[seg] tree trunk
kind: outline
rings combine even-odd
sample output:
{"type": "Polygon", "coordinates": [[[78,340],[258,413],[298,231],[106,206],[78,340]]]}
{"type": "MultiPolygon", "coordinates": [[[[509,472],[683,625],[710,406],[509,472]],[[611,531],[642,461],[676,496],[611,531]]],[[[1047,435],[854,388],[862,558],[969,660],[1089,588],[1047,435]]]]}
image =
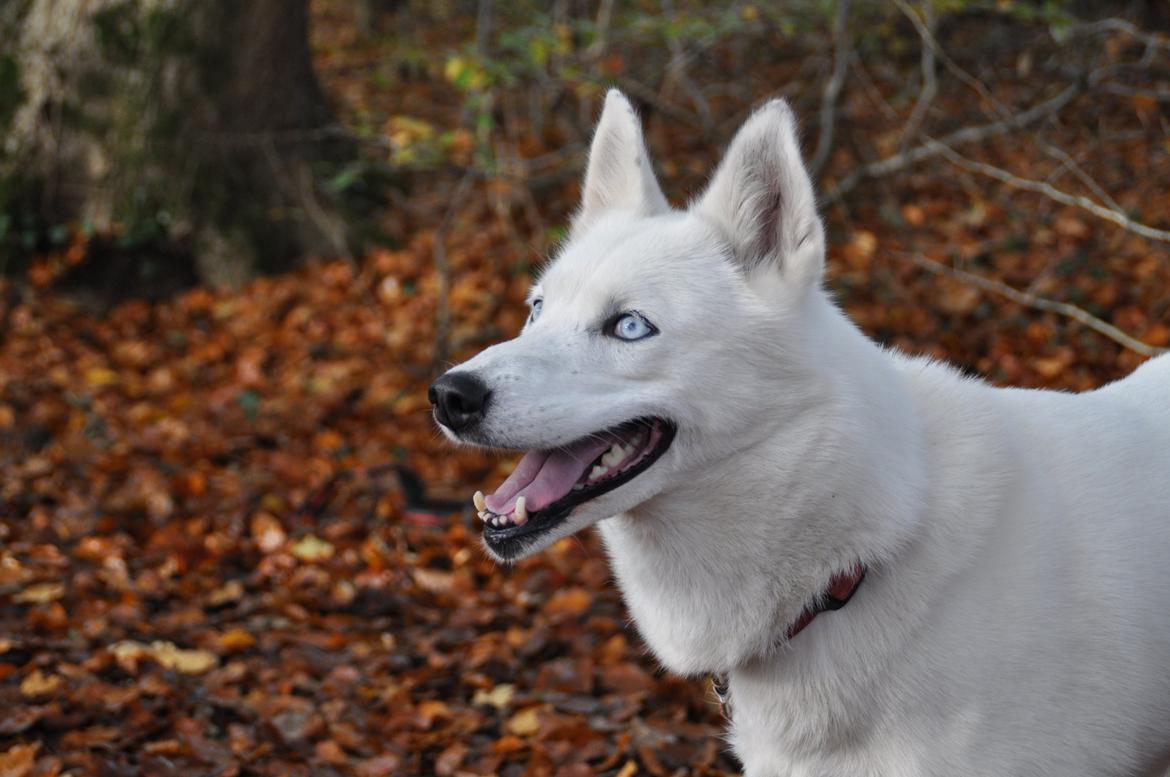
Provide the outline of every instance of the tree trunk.
{"type": "Polygon", "coordinates": [[[27,232],[52,225],[81,224],[99,233],[117,234],[124,245],[164,242],[192,260],[201,281],[233,285],[258,272],[284,269],[306,254],[348,254],[349,232],[323,182],[355,158],[356,148],[335,128],[311,67],[306,0],[6,0],[0,3],[0,139],[0,219],[0,252],[7,231],[9,249],[17,226],[27,232]]]}

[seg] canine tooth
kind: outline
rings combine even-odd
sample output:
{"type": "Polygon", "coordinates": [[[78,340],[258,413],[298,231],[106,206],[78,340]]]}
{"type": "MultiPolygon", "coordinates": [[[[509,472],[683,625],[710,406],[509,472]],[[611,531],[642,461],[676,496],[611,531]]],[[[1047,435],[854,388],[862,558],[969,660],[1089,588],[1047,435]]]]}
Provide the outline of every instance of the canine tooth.
{"type": "Polygon", "coordinates": [[[486,501],[482,491],[476,491],[473,496],[472,500],[476,509],[481,512],[486,510],[486,501]]]}
{"type": "Polygon", "coordinates": [[[611,468],[619,463],[625,456],[625,451],[620,443],[615,443],[601,458],[602,464],[611,468]]]}
{"type": "Polygon", "coordinates": [[[608,468],[599,465],[595,465],[592,469],[590,473],[589,479],[594,480],[604,475],[608,472],[608,468]]]}
{"type": "Polygon", "coordinates": [[[513,519],[519,526],[527,522],[526,497],[522,496],[517,498],[514,509],[513,519]]]}
{"type": "Polygon", "coordinates": [[[482,510],[478,512],[478,516],[482,522],[487,522],[490,516],[490,514],[486,510],[482,510]]]}

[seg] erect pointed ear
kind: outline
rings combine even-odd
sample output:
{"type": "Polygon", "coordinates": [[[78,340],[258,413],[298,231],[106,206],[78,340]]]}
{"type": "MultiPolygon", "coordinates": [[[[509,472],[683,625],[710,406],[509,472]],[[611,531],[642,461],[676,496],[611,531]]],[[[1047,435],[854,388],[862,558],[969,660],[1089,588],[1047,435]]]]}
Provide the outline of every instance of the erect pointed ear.
{"type": "Polygon", "coordinates": [[[704,194],[692,205],[692,209],[719,229],[731,245],[735,260],[747,272],[774,265],[793,283],[818,284],[824,272],[824,233],[817,214],[813,186],[801,158],[794,116],[784,100],[773,99],[755,111],[737,133],[704,194]]]}
{"type": "Polygon", "coordinates": [[[580,210],[573,221],[573,233],[578,233],[604,213],[616,209],[632,210],[644,216],[667,211],[669,206],[657,182],[647,153],[639,120],[632,106],[620,91],[612,89],[607,94],[603,111],[592,139],[580,210]]]}

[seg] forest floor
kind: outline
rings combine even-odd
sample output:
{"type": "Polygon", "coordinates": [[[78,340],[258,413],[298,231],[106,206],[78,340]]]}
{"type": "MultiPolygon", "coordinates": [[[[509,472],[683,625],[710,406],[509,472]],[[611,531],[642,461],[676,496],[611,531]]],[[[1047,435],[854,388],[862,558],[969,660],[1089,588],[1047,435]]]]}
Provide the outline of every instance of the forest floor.
{"type": "MultiPolygon", "coordinates": [[[[386,218],[401,247],[374,251],[359,261],[326,261],[231,292],[196,289],[162,302],[125,301],[103,316],[86,312],[46,283],[0,282],[0,775],[556,775],[729,775],[739,770],[725,746],[721,713],[705,681],[680,679],[660,671],[633,630],[599,545],[590,532],[509,568],[486,559],[468,496],[499,481],[512,462],[452,448],[435,431],[424,392],[436,368],[436,315],[447,281],[447,358],[455,362],[522,325],[526,286],[576,201],[580,155],[564,161],[538,195],[506,177],[468,177],[454,162],[415,177],[408,197],[386,218]],[[450,268],[446,280],[434,268],[440,254],[450,268]]],[[[1076,304],[1152,346],[1170,346],[1170,260],[1164,246],[1042,196],[971,178],[940,161],[882,180],[825,210],[830,236],[830,286],[853,318],[875,338],[906,350],[952,361],[999,384],[1084,390],[1125,374],[1144,358],[1064,316],[1023,306],[912,260],[919,255],[1040,296],[1076,304]]],[[[388,137],[424,126],[461,127],[467,122],[460,94],[434,73],[378,78],[379,63],[398,61],[388,38],[359,41],[341,2],[315,3],[319,74],[347,123],[374,125],[388,137]]],[[[1170,210],[1170,151],[1165,104],[1119,96],[1074,100],[1046,135],[1086,164],[1125,211],[1156,225],[1170,210]]],[[[727,121],[713,140],[654,112],[647,133],[674,201],[694,193],[748,104],[726,96],[715,108],[727,121]]],[[[1053,164],[1020,139],[1003,136],[975,153],[976,158],[1040,178],[1053,164]]],[[[863,92],[841,106],[852,125],[879,137],[906,117],[908,102],[892,117],[863,92]]],[[[755,97],[800,75],[800,63],[781,58],[751,74],[755,97]]],[[[563,138],[552,131],[515,144],[526,160],[556,153],[563,138]]],[[[857,164],[846,143],[821,182],[829,187],[857,164]]],[[[965,99],[962,92],[939,94],[940,113],[965,99]]],[[[1005,103],[1021,97],[1014,81],[996,93],[1005,103]]],[[[465,137],[455,132],[447,152],[465,156],[465,137]]],[[[818,81],[806,75],[806,104],[815,106],[818,81]]],[[[441,48],[447,32],[417,44],[441,48]]]]}

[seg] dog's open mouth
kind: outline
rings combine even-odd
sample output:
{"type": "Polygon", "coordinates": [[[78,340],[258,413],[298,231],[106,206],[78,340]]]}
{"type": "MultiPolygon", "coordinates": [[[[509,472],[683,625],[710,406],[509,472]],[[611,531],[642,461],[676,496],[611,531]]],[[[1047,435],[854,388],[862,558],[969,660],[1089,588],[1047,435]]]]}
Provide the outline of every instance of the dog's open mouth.
{"type": "Polygon", "coordinates": [[[592,435],[555,450],[532,450],[525,455],[512,473],[493,494],[485,497],[480,492],[475,495],[476,508],[485,524],[485,540],[491,549],[503,556],[511,556],[508,550],[520,540],[548,531],[578,506],[628,482],[650,467],[670,446],[677,430],[674,424],[660,417],[634,420],[592,435]]]}

